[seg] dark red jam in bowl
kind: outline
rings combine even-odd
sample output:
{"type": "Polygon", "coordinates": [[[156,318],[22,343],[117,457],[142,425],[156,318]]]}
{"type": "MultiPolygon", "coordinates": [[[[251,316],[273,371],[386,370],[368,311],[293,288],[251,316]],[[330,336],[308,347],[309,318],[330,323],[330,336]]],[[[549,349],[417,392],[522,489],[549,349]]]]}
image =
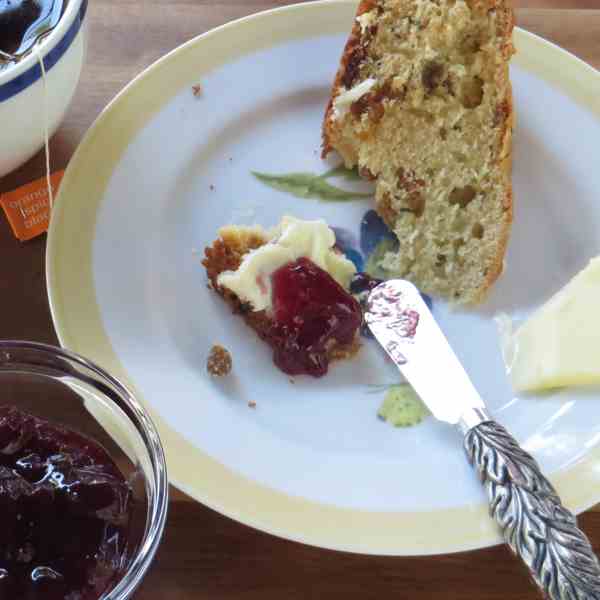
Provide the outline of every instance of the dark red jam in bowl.
{"type": "Polygon", "coordinates": [[[0,600],[97,600],[118,577],[125,563],[129,526],[133,504],[130,487],[106,451],[94,441],[80,434],[11,408],[0,408],[0,600]]]}
{"type": "Polygon", "coordinates": [[[301,258],[278,269],[272,276],[272,294],[274,323],[267,336],[267,340],[274,349],[274,362],[284,372],[291,375],[307,374],[317,377],[324,375],[328,371],[329,353],[332,346],[342,346],[351,344],[362,321],[362,311],[357,301],[325,271],[306,258],[301,258]]]}

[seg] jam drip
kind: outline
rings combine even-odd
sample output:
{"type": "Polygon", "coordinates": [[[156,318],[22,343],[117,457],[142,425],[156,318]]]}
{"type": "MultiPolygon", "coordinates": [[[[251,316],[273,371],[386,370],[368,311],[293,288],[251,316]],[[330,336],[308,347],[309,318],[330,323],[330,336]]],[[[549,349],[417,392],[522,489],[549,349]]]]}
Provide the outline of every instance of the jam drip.
{"type": "Polygon", "coordinates": [[[291,375],[306,374],[319,377],[327,373],[331,349],[338,346],[346,346],[351,344],[362,321],[362,312],[357,301],[325,271],[306,258],[301,258],[278,269],[272,276],[273,324],[265,337],[274,350],[274,362],[283,371],[291,375]]]}
{"type": "Polygon", "coordinates": [[[132,506],[131,489],[108,454],[100,445],[82,435],[21,412],[14,408],[0,408],[0,513],[3,519],[0,534],[0,599],[53,600],[97,600],[115,579],[124,565],[132,506]]]}

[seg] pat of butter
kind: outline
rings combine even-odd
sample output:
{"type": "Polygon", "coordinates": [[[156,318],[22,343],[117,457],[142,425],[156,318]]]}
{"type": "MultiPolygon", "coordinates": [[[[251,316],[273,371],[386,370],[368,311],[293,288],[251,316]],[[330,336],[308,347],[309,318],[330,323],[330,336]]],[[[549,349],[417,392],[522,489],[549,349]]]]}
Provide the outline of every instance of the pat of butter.
{"type": "Polygon", "coordinates": [[[376,22],[377,18],[377,10],[371,10],[360,15],[356,17],[356,20],[359,24],[361,28],[361,34],[365,34],[366,30],[376,22]]]}
{"type": "Polygon", "coordinates": [[[333,107],[334,111],[334,117],[339,118],[344,115],[352,104],[370,91],[377,82],[375,79],[369,78],[359,84],[348,90],[343,89],[335,98],[333,107]]]}
{"type": "Polygon", "coordinates": [[[329,273],[339,284],[348,289],[352,277],[356,271],[354,264],[334,248],[335,242],[335,234],[323,220],[306,221],[285,215],[279,225],[268,232],[262,232],[268,242],[245,255],[237,271],[226,271],[220,274],[217,280],[218,284],[234,292],[242,301],[249,302],[255,311],[272,309],[272,292],[271,275],[279,268],[302,257],[306,257],[318,266],[329,273]]]}
{"type": "Polygon", "coordinates": [[[568,386],[600,383],[600,257],[596,257],[570,282],[535,313],[516,331],[511,340],[513,363],[509,366],[513,384],[516,390],[537,390],[568,386]]]}

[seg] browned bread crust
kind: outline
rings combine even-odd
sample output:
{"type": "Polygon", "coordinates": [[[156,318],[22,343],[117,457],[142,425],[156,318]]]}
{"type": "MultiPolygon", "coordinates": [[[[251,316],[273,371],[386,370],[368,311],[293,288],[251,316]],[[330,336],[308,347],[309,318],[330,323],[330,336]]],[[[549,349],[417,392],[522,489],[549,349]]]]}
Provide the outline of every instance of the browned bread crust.
{"type": "MultiPolygon", "coordinates": [[[[408,277],[426,292],[444,296],[458,303],[472,304],[481,301],[502,271],[512,220],[511,150],[514,112],[507,64],[514,51],[512,40],[514,17],[510,0],[362,0],[334,80],[323,123],[322,135],[323,157],[333,150],[338,151],[349,168],[358,165],[361,174],[376,181],[376,209],[400,239],[400,252],[414,253],[413,266],[398,258],[398,275],[408,277]],[[429,192],[429,164],[414,161],[406,171],[400,158],[394,162],[399,146],[423,145],[423,139],[414,139],[414,132],[400,116],[395,122],[388,112],[403,116],[421,113],[425,127],[442,122],[436,113],[444,94],[457,96],[456,83],[449,75],[449,66],[456,68],[454,56],[441,66],[430,60],[433,66],[429,74],[422,70],[423,57],[406,52],[404,62],[396,60],[394,68],[386,70],[382,39],[400,37],[394,27],[404,18],[410,19],[426,5],[435,6],[447,11],[462,3],[473,16],[473,31],[491,14],[495,29],[487,34],[491,39],[487,53],[489,75],[485,83],[486,94],[494,95],[493,106],[487,106],[489,137],[493,155],[492,165],[496,189],[492,195],[495,213],[478,198],[464,213],[478,235],[481,230],[480,221],[485,224],[483,238],[478,245],[468,236],[448,236],[447,244],[435,248],[419,230],[428,230],[427,218],[421,219],[423,212],[435,207],[429,192]],[[377,84],[361,98],[354,101],[342,117],[335,115],[335,102],[343,91],[351,89],[367,79],[377,79],[377,84]],[[396,74],[412,61],[416,73],[398,85],[396,74]],[[452,280],[441,281],[436,275],[443,268],[450,269],[452,280]],[[424,251],[405,242],[414,233],[424,251]],[[424,87],[421,91],[422,103],[416,103],[414,90],[419,86],[424,87]],[[399,133],[391,144],[389,131],[394,127],[399,133]],[[386,169],[385,161],[395,168],[391,175],[386,169]],[[447,249],[453,244],[462,246],[455,252],[447,249]],[[393,13],[397,20],[391,27],[389,16],[393,13]],[[441,266],[435,263],[436,255],[443,259],[441,266]],[[475,215],[476,204],[484,220],[475,215]],[[384,162],[373,149],[379,148],[384,162]],[[430,102],[433,95],[437,104],[430,102]]],[[[417,28],[404,33],[406,40],[423,35],[428,25],[424,18],[417,28]]],[[[431,143],[443,148],[444,141],[431,137],[431,143]]],[[[439,239],[443,231],[438,228],[429,237],[439,239]]],[[[467,108],[471,108],[469,99],[460,98],[467,108]]],[[[467,187],[463,182],[456,184],[460,191],[467,187]]],[[[444,122],[439,135],[447,134],[444,122]]],[[[480,50],[474,41],[473,55],[480,50]]],[[[448,148],[450,166],[453,148],[448,148]]],[[[397,50],[391,43],[390,55],[397,50]]],[[[465,32],[471,26],[465,22],[465,32]]],[[[446,27],[455,26],[448,21],[446,27]]]]}
{"type": "Polygon", "coordinates": [[[224,287],[218,285],[217,278],[224,271],[235,271],[240,265],[245,254],[263,245],[266,241],[260,234],[243,230],[231,230],[225,229],[221,231],[221,236],[209,247],[205,248],[205,257],[202,263],[206,270],[211,286],[229,305],[234,313],[242,316],[247,324],[263,339],[267,336],[271,322],[265,311],[252,311],[250,306],[242,302],[236,294],[224,287]]]}
{"type": "MultiPolygon", "coordinates": [[[[339,67],[333,82],[329,101],[326,107],[322,128],[322,157],[326,158],[329,153],[338,147],[341,143],[340,135],[333,117],[333,103],[342,87],[351,88],[358,74],[359,66],[365,55],[365,46],[359,22],[355,19],[341,58],[339,67]]],[[[378,0],[361,0],[357,9],[356,18],[378,7],[378,0]]],[[[352,165],[356,164],[357,158],[352,165]]]]}

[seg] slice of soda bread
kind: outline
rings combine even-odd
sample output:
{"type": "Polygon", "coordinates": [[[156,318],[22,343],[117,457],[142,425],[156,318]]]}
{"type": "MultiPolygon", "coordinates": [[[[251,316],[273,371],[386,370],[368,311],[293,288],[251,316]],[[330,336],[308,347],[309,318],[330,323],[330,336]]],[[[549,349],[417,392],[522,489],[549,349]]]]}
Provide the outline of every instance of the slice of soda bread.
{"type": "Polygon", "coordinates": [[[458,304],[477,304],[501,272],[512,219],[511,150],[513,111],[508,65],[512,52],[513,12],[508,0],[363,0],[341,60],[323,123],[323,155],[337,149],[348,167],[358,166],[361,173],[376,183],[376,209],[398,238],[398,248],[385,254],[383,265],[390,273],[411,280],[424,292],[444,297],[458,304]]]}

